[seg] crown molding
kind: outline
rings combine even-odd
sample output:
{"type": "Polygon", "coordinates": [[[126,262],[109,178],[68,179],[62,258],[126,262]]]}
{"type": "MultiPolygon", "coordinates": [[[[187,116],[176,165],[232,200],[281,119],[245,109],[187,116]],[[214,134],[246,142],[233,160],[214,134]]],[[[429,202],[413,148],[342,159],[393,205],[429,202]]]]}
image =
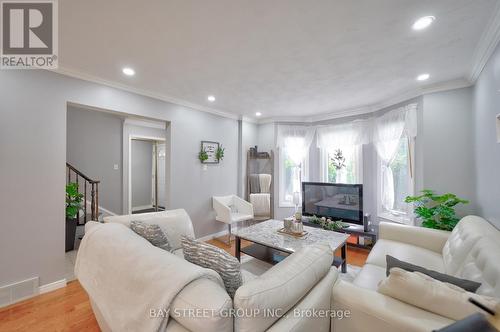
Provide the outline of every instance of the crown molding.
{"type": "Polygon", "coordinates": [[[240,116],[240,120],[243,122],[258,124],[259,122],[259,120],[257,119],[245,116],[240,116]]]}
{"type": "Polygon", "coordinates": [[[145,90],[136,88],[123,84],[107,80],[70,69],[59,65],[59,68],[54,70],[48,70],[56,73],[67,76],[107,86],[125,91],[144,96],[185,107],[195,110],[213,114],[219,116],[236,120],[240,119],[240,115],[235,114],[204,106],[166,95],[155,93],[145,90]]]}
{"type": "Polygon", "coordinates": [[[359,115],[367,114],[375,112],[421,96],[427,94],[451,90],[468,87],[472,85],[469,81],[464,78],[458,78],[452,80],[431,84],[401,93],[394,97],[386,99],[382,102],[351,109],[342,110],[337,112],[332,112],[309,116],[283,117],[271,117],[259,120],[258,124],[279,123],[312,123],[359,115]]]}
{"type": "MultiPolygon", "coordinates": [[[[182,106],[195,110],[204,112],[231,119],[257,124],[278,123],[312,123],[365,114],[372,113],[408,100],[427,94],[461,88],[467,87],[472,85],[471,81],[463,78],[440,82],[401,93],[396,96],[379,103],[333,112],[324,113],[308,116],[282,116],[258,119],[222,111],[195,104],[165,95],[157,94],[144,90],[113,82],[62,67],[52,71],[59,74],[103,85],[152,98],[182,106]]],[[[500,23],[500,14],[498,17],[500,23]]]]}
{"type": "Polygon", "coordinates": [[[493,14],[475,49],[471,70],[467,78],[471,83],[475,83],[477,79],[486,65],[487,62],[495,50],[500,40],[500,2],[498,2],[495,7],[493,14]]]}
{"type": "Polygon", "coordinates": [[[451,80],[432,84],[422,87],[421,90],[422,94],[428,94],[446,91],[452,90],[469,87],[473,85],[473,84],[469,79],[463,78],[458,78],[451,80]]]}

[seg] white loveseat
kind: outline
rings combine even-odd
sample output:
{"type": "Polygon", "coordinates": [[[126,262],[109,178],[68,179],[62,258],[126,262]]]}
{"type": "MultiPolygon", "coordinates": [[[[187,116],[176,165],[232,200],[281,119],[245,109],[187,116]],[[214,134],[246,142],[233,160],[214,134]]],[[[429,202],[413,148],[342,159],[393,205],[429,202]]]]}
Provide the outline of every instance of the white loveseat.
{"type": "Polygon", "coordinates": [[[351,318],[340,320],[332,319],[332,332],[392,331],[397,332],[430,331],[451,324],[452,320],[399,301],[377,292],[378,283],[386,277],[386,254],[407,262],[440,272],[482,283],[477,293],[500,298],[500,231],[483,219],[476,216],[467,216],[462,219],[452,232],[441,231],[391,223],[380,223],[379,239],[369,255],[365,265],[352,283],[342,281],[334,286],[332,300],[333,310],[350,310],[351,318]]]}
{"type": "MultiPolygon", "coordinates": [[[[144,318],[146,295],[161,292],[177,294],[170,305],[170,313],[187,312],[187,316],[170,316],[167,325],[159,330],[173,332],[192,331],[216,332],[234,331],[330,331],[330,316],[303,318],[294,315],[282,315],[286,313],[320,310],[328,311],[331,307],[331,290],[338,277],[337,269],[331,266],[333,258],[331,250],[323,245],[307,247],[291,255],[259,276],[249,277],[237,291],[233,302],[219,282],[205,278],[197,279],[181,289],[175,289],[185,270],[192,273],[193,265],[184,260],[179,239],[181,235],[194,236],[191,220],[183,209],[162,212],[136,215],[105,217],[105,224],[91,222],[86,225],[86,233],[78,254],[76,267],[77,277],[87,282],[81,284],[86,289],[99,325],[103,331],[112,331],[116,319],[133,320],[137,321],[144,318]],[[148,220],[159,225],[166,232],[170,245],[175,249],[172,254],[154,246],[133,232],[128,226],[132,220],[148,220]],[[102,227],[106,227],[109,240],[96,242],[95,229],[104,234],[102,227]],[[147,286],[135,296],[121,285],[132,287],[138,284],[147,286]],[[116,307],[129,309],[132,313],[112,312],[116,307]],[[90,262],[103,259],[107,260],[95,266],[90,262]],[[100,271],[89,271],[88,266],[97,267],[100,271]],[[258,311],[257,318],[247,314],[258,311]],[[149,283],[157,288],[149,290],[149,283]],[[113,237],[113,233],[108,230],[116,231],[117,236],[113,237]],[[103,298],[102,292],[110,295],[103,298]]],[[[128,330],[147,331],[141,328],[128,330]]]]}

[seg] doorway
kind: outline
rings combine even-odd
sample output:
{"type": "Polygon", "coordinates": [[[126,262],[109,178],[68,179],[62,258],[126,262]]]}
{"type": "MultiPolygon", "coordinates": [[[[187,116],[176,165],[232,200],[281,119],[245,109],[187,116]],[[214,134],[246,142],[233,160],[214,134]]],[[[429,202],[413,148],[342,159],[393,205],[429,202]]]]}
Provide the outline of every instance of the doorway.
{"type": "Polygon", "coordinates": [[[137,138],[131,138],[130,147],[130,205],[132,214],[152,212],[164,211],[166,206],[165,183],[165,171],[166,167],[165,160],[166,156],[165,141],[159,139],[137,138]]]}

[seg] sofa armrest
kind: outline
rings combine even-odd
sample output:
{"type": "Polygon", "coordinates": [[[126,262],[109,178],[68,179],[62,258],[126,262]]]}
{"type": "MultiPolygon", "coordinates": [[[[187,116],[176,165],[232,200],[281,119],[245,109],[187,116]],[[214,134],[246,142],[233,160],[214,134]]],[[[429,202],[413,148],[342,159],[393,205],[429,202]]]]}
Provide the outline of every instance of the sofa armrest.
{"type": "Polygon", "coordinates": [[[450,235],[451,232],[414,226],[403,225],[395,223],[383,222],[379,224],[379,238],[382,239],[401,242],[413,245],[439,253],[441,253],[444,246],[450,235]]]}
{"type": "Polygon", "coordinates": [[[384,295],[372,290],[359,287],[351,283],[343,281],[338,281],[333,288],[332,299],[332,312],[336,315],[331,320],[331,332],[355,332],[374,331],[409,332],[430,331],[444,327],[454,322],[454,321],[384,295]]]}

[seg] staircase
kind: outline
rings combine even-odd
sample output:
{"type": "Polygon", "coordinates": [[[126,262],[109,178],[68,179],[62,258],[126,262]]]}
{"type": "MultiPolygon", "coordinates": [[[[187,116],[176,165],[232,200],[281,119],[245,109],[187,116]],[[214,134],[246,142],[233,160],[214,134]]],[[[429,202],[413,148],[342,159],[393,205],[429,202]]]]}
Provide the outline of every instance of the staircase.
{"type": "Polygon", "coordinates": [[[78,225],[84,225],[88,220],[98,221],[99,215],[99,185],[100,181],[91,179],[78,170],[73,166],[66,162],[67,184],[72,183],[78,183],[78,191],[83,194],[83,208],[82,215],[79,216],[78,225]],[[90,205],[89,208],[87,202],[90,197],[90,205]]]}

